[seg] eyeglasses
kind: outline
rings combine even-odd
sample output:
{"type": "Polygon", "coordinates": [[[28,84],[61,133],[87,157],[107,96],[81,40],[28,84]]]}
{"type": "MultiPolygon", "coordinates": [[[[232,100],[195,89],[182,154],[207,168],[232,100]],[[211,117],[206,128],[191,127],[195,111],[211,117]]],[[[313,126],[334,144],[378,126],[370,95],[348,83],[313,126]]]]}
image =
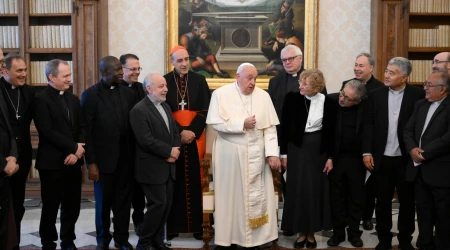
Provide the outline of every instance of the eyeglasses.
{"type": "Polygon", "coordinates": [[[142,71],[142,68],[141,67],[137,68],[132,68],[122,67],[131,71],[142,71]]]}
{"type": "Polygon", "coordinates": [[[295,56],[283,59],[281,59],[282,63],[291,62],[297,57],[301,56],[299,55],[297,55],[295,56]]]}
{"type": "Polygon", "coordinates": [[[345,94],[344,90],[341,90],[340,92],[340,96],[344,98],[344,101],[349,102],[356,102],[357,100],[352,99],[345,95],[345,94]]]}
{"type": "Polygon", "coordinates": [[[307,85],[306,82],[302,82],[302,80],[298,80],[298,82],[300,86],[304,86],[304,88],[309,88],[310,86],[311,85],[307,85]]]}
{"type": "Polygon", "coordinates": [[[428,82],[425,82],[422,84],[425,89],[425,87],[429,88],[441,86],[445,86],[442,84],[438,84],[434,85],[428,82]]]}
{"type": "Polygon", "coordinates": [[[432,65],[437,64],[438,64],[445,62],[450,62],[449,60],[445,60],[441,61],[436,59],[432,61],[432,65]]]}

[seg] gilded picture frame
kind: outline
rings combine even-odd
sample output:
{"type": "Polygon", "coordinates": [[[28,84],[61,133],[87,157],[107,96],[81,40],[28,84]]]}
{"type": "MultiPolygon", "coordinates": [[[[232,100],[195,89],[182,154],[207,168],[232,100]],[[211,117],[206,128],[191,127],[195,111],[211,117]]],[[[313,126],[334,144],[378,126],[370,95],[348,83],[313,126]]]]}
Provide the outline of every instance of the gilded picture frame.
{"type": "MultiPolygon", "coordinates": [[[[318,35],[318,10],[319,0],[301,0],[304,4],[304,30],[303,55],[304,53],[303,64],[304,68],[308,69],[317,67],[318,35]]],[[[180,38],[179,29],[179,3],[182,1],[190,1],[186,0],[166,0],[166,41],[165,45],[166,65],[165,69],[166,73],[172,71],[173,67],[170,62],[169,57],[169,50],[178,44],[179,36],[180,38]]],[[[216,89],[227,84],[235,81],[235,77],[233,76],[230,78],[206,78],[210,89],[216,89]]],[[[263,89],[267,89],[270,77],[258,77],[257,82],[257,86],[263,89]]],[[[222,30],[221,35],[225,34],[222,30]]]]}

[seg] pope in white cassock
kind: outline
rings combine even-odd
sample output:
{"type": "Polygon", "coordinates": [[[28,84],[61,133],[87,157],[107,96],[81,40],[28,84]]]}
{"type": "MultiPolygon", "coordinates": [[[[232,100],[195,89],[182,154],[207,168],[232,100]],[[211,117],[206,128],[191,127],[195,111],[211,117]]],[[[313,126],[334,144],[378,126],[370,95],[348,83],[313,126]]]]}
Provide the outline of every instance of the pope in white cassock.
{"type": "Polygon", "coordinates": [[[210,104],[206,123],[211,125],[218,133],[213,145],[212,158],[215,199],[215,244],[222,247],[227,247],[234,244],[244,247],[256,247],[278,238],[276,207],[276,202],[271,169],[278,169],[280,165],[276,128],[275,127],[279,122],[270,97],[265,91],[255,86],[257,71],[251,63],[243,63],[237,69],[235,82],[222,87],[213,92],[210,104]]]}

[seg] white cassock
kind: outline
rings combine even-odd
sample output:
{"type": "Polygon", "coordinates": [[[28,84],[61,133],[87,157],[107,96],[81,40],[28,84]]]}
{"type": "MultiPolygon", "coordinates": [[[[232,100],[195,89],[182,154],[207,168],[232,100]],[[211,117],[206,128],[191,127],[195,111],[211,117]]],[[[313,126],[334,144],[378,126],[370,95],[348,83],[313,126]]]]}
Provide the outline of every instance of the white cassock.
{"type": "Polygon", "coordinates": [[[211,125],[218,133],[213,145],[212,156],[212,162],[215,198],[215,211],[214,215],[215,231],[215,244],[225,246],[235,244],[245,247],[259,246],[278,238],[276,207],[276,201],[271,170],[265,157],[279,155],[277,137],[275,125],[280,124],[269,95],[262,89],[256,87],[250,96],[242,94],[235,82],[215,90],[212,95],[206,123],[211,125]],[[256,124],[256,129],[244,129],[244,120],[255,114],[256,124]]]}

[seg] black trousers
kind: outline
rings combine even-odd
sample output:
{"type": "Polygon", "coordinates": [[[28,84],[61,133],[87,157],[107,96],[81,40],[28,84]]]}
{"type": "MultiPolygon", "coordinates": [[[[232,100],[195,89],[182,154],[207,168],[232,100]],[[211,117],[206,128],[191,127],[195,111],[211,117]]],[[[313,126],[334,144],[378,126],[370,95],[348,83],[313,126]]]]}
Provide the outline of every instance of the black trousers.
{"type": "Polygon", "coordinates": [[[378,236],[379,242],[391,243],[393,236],[391,232],[392,224],[392,200],[395,190],[397,191],[398,199],[400,204],[398,220],[398,227],[399,233],[397,237],[400,243],[410,243],[412,239],[412,235],[415,230],[415,215],[414,192],[414,186],[412,182],[405,182],[405,175],[406,159],[400,156],[396,157],[383,156],[381,165],[376,173],[377,187],[376,220],[377,220],[376,229],[378,236]]]}
{"type": "Polygon", "coordinates": [[[163,243],[164,226],[167,220],[172,203],[174,188],[174,182],[170,176],[166,183],[158,185],[153,185],[141,183],[142,188],[145,194],[147,201],[147,210],[144,217],[144,221],[141,227],[138,244],[145,246],[152,246],[158,249],[160,249],[163,243]]]}
{"type": "Polygon", "coordinates": [[[145,200],[145,195],[140,184],[136,182],[135,178],[132,178],[133,180],[132,203],[133,210],[132,217],[133,222],[135,226],[136,226],[142,223],[144,218],[145,200]]]}
{"type": "Polygon", "coordinates": [[[26,181],[27,181],[31,165],[26,166],[26,164],[21,164],[19,161],[19,170],[15,174],[10,177],[10,183],[12,200],[12,204],[14,209],[14,213],[16,225],[17,235],[20,244],[21,221],[24,215],[25,211],[24,205],[26,181]]]}
{"type": "Polygon", "coordinates": [[[348,223],[348,228],[347,230],[349,239],[360,238],[362,233],[359,229],[360,219],[364,210],[364,195],[365,167],[364,167],[361,156],[356,157],[341,157],[334,160],[335,168],[329,173],[331,207],[333,227],[333,231],[335,235],[341,238],[345,238],[345,229],[348,223]]]}
{"type": "Polygon", "coordinates": [[[14,213],[12,205],[11,193],[10,184],[10,177],[6,176],[4,172],[1,172],[0,175],[0,249],[13,249],[14,247],[18,247],[18,240],[16,236],[15,222],[14,217],[14,213]]]}
{"type": "Polygon", "coordinates": [[[376,175],[372,172],[365,184],[365,204],[364,211],[362,216],[362,220],[371,220],[373,216],[375,208],[376,190],[376,175]]]}
{"type": "Polygon", "coordinates": [[[420,170],[415,182],[415,197],[417,210],[417,214],[419,234],[416,245],[422,249],[450,249],[450,226],[450,188],[438,187],[432,186],[425,183],[420,172],[420,170]],[[433,238],[433,226],[435,228],[434,241],[433,238]]]}
{"type": "Polygon", "coordinates": [[[56,226],[56,222],[58,211],[61,204],[61,209],[60,220],[61,224],[60,231],[61,247],[71,246],[76,238],[75,231],[75,225],[80,213],[81,191],[81,166],[66,166],[66,168],[54,170],[40,169],[39,172],[41,184],[41,189],[42,207],[39,231],[42,244],[42,249],[56,249],[56,243],[58,236],[56,226]]]}
{"type": "Polygon", "coordinates": [[[113,237],[114,241],[119,244],[124,244],[128,242],[129,234],[128,230],[129,226],[131,205],[132,183],[132,167],[125,163],[125,161],[120,161],[114,173],[108,174],[100,172],[100,181],[103,188],[102,213],[103,237],[103,241],[107,246],[113,237]],[[112,236],[110,232],[111,219],[110,214],[112,210],[113,214],[113,220],[114,232],[112,236]]]}

